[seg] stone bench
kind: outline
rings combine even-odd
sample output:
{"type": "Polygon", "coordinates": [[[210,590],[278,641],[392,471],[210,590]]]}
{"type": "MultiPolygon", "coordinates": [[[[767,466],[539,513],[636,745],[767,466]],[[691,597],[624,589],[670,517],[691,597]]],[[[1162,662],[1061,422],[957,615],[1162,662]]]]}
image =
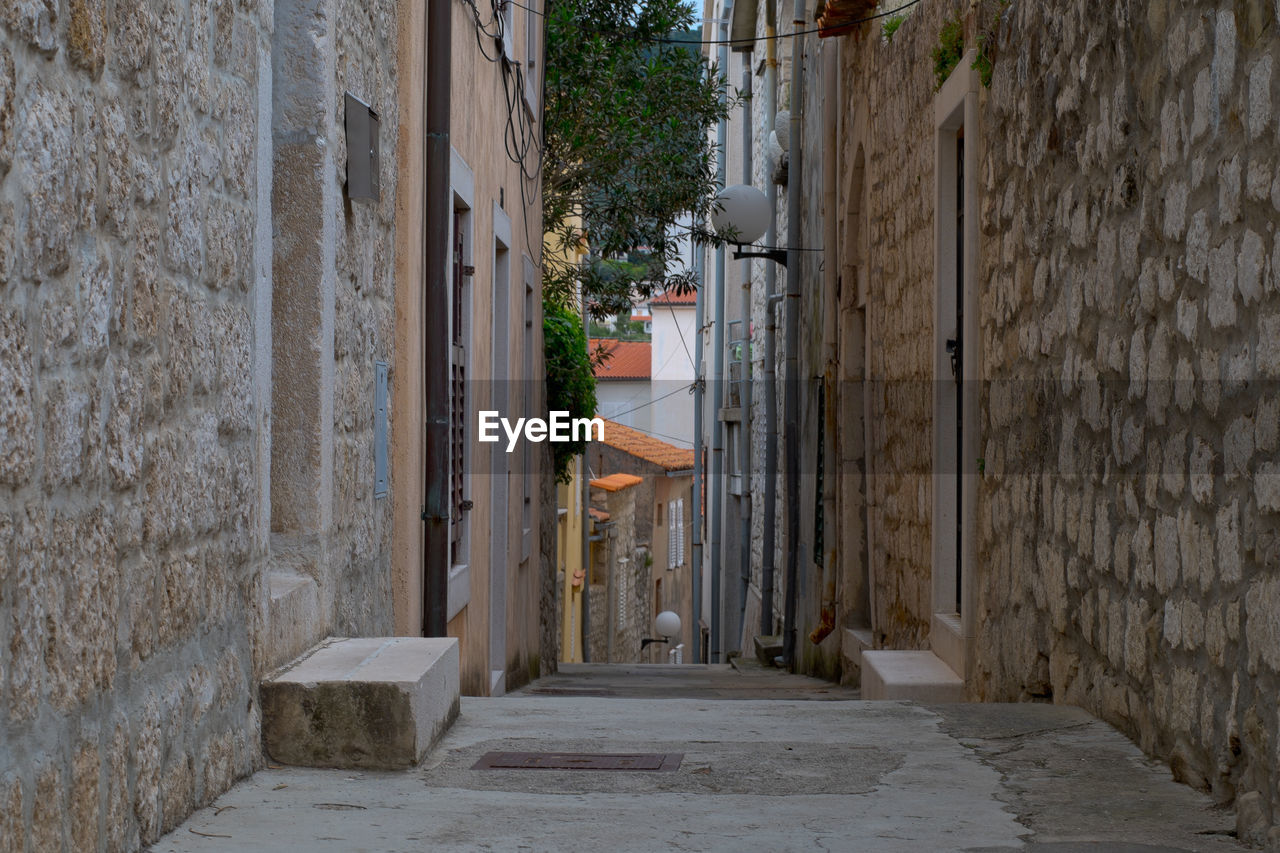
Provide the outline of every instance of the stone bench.
{"type": "Polygon", "coordinates": [[[458,716],[460,691],[458,640],[451,638],[328,638],[294,663],[274,673],[261,684],[264,747],[271,759],[284,764],[337,768],[396,769],[413,767],[458,716]]]}

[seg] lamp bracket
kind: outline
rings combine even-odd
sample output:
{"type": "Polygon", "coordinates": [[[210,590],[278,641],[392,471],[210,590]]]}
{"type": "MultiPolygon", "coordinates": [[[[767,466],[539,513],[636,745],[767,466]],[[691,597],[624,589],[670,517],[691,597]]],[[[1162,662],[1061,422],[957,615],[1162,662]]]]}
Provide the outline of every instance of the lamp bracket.
{"type": "Polygon", "coordinates": [[[739,250],[735,250],[733,254],[733,259],[737,260],[753,258],[761,258],[770,260],[785,267],[787,264],[787,258],[788,252],[784,249],[773,249],[760,252],[748,252],[739,250]]]}

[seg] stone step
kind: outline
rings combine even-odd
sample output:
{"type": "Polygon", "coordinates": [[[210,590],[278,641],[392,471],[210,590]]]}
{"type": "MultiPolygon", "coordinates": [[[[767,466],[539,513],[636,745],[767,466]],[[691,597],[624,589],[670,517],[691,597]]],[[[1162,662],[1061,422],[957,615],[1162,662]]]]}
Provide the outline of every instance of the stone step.
{"type": "Polygon", "coordinates": [[[861,697],[867,700],[911,700],[928,703],[965,702],[964,681],[931,651],[867,650],[861,653],[861,697]]]}
{"type": "Polygon", "coordinates": [[[842,632],[840,649],[843,665],[842,669],[841,684],[847,686],[859,686],[861,682],[862,662],[862,655],[873,648],[873,638],[870,630],[862,628],[844,628],[842,632]]]}
{"type": "Polygon", "coordinates": [[[756,657],[759,662],[767,666],[776,666],[775,659],[783,654],[784,648],[782,637],[778,635],[756,635],[753,639],[756,657]]]}
{"type": "Polygon", "coordinates": [[[458,641],[453,638],[356,638],[328,638],[297,661],[276,672],[261,684],[264,749],[278,763],[306,766],[378,769],[408,768],[417,764],[436,740],[446,731],[458,714],[460,690],[458,641]]]}
{"type": "Polygon", "coordinates": [[[263,645],[266,666],[274,669],[298,657],[324,636],[324,632],[315,628],[322,625],[319,589],[314,579],[308,575],[283,569],[273,569],[266,574],[268,597],[268,608],[266,624],[266,636],[263,645]]]}

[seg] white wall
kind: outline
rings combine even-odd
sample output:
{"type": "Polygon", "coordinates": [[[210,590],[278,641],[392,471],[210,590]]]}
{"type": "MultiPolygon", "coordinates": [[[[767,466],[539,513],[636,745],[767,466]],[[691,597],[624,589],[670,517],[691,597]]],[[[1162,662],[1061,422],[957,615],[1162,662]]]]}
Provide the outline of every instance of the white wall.
{"type": "Polygon", "coordinates": [[[694,418],[693,396],[685,390],[694,378],[693,360],[695,353],[695,306],[652,305],[653,330],[652,334],[650,398],[653,402],[650,419],[658,433],[654,433],[657,437],[682,447],[692,447],[694,436],[693,424],[694,418]]]}

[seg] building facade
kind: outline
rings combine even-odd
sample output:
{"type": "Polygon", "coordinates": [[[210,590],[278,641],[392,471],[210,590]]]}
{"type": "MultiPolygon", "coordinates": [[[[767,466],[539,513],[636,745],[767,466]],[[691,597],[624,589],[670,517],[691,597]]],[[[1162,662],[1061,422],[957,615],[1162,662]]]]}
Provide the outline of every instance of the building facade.
{"type": "MultiPolygon", "coordinates": [[[[798,504],[800,524],[762,516],[760,475],[753,477],[754,536],[748,601],[772,598],[773,629],[794,630],[799,670],[854,676],[865,648],[931,652],[976,700],[1056,700],[1086,707],[1171,764],[1177,777],[1236,805],[1240,838],[1260,846],[1280,815],[1277,751],[1277,576],[1271,552],[1276,450],[1272,302],[1276,272],[1277,157],[1276,14],[1273,4],[921,2],[891,28],[820,9],[819,34],[780,39],[775,105],[801,115],[787,153],[769,143],[777,125],[754,98],[749,137],[756,185],[763,189],[786,159],[777,234],[797,215],[804,243],[788,259],[799,268],[799,296],[774,316],[754,272],[751,299],[756,330],[797,311],[798,406],[789,414],[777,392],[781,439],[800,448],[790,464],[780,450],[779,500],[798,504]],[[785,625],[786,585],[766,578],[796,554],[795,620],[785,625]],[[799,60],[802,100],[790,102],[792,56],[799,60]],[[763,554],[764,527],[773,522],[776,548],[763,554]],[[785,199],[798,181],[798,209],[785,199]]],[[[726,19],[734,38],[791,30],[791,8],[749,5],[710,13],[726,19]]],[[[753,407],[786,364],[785,334],[776,361],[759,363],[753,407]]],[[[749,67],[760,85],[771,67],[757,41],[749,67]]],[[[747,618],[740,643],[759,629],[747,618]]],[[[765,464],[761,441],[752,465],[765,464]]]]}
{"type": "MultiPolygon", "coordinates": [[[[423,98],[427,64],[425,4],[331,0],[227,3],[177,0],[131,4],[15,2],[0,11],[0,573],[0,838],[17,849],[139,849],[262,763],[258,680],[326,636],[422,634],[422,493],[451,472],[427,469],[421,456],[424,271],[448,257],[424,257],[423,98]]],[[[458,102],[454,148],[473,174],[470,298],[463,326],[490,334],[495,318],[511,346],[509,380],[537,378],[541,349],[536,248],[523,238],[525,218],[538,221],[537,195],[525,193],[499,142],[507,117],[501,80],[475,51],[470,8],[454,3],[458,102]]],[[[468,692],[485,693],[528,678],[537,661],[537,572],[519,558],[527,517],[538,517],[538,460],[512,461],[505,482],[470,472],[475,562],[510,554],[499,581],[475,578],[458,627],[471,670],[468,692]],[[508,519],[506,546],[485,541],[493,518],[508,519]],[[506,639],[494,682],[489,626],[506,639]]],[[[528,80],[538,80],[539,18],[514,15],[507,38],[528,80]]],[[[478,345],[470,365],[472,380],[502,373],[478,345]]],[[[539,406],[541,382],[519,382],[523,411],[539,406]]],[[[538,87],[530,83],[527,108],[536,118],[538,87]]]]}

